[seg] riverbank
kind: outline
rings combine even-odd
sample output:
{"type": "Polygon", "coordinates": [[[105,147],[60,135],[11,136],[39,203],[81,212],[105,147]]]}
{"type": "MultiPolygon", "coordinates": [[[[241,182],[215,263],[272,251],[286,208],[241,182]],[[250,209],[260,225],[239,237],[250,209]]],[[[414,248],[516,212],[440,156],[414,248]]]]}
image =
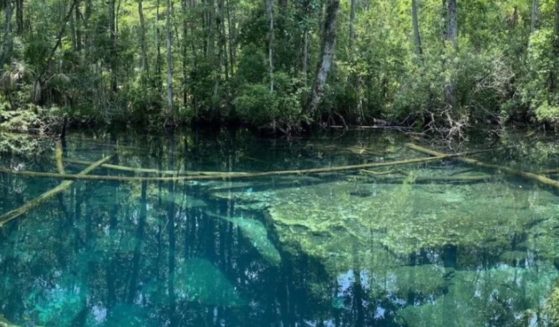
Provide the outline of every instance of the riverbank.
{"type": "Polygon", "coordinates": [[[204,129],[208,130],[229,129],[248,129],[258,135],[270,137],[293,137],[307,135],[326,130],[341,131],[358,130],[362,131],[385,130],[404,132],[411,135],[435,138],[448,141],[460,141],[472,134],[487,133],[487,136],[497,135],[507,129],[546,133],[557,131],[557,126],[546,123],[538,123],[535,118],[527,122],[511,120],[501,123],[489,121],[481,122],[476,122],[472,125],[463,124],[459,127],[441,126],[435,128],[431,125],[424,125],[424,122],[408,120],[401,122],[378,119],[372,119],[364,124],[347,124],[342,120],[320,121],[302,121],[292,126],[283,126],[270,124],[260,125],[252,125],[237,119],[221,119],[211,120],[170,118],[162,114],[156,115],[144,121],[127,120],[122,117],[114,120],[106,119],[96,116],[82,116],[69,114],[67,110],[56,108],[45,108],[34,105],[28,105],[24,108],[15,110],[0,110],[0,130],[5,132],[18,133],[25,133],[49,136],[62,136],[69,130],[108,130],[131,129],[156,134],[185,129],[204,129]]]}

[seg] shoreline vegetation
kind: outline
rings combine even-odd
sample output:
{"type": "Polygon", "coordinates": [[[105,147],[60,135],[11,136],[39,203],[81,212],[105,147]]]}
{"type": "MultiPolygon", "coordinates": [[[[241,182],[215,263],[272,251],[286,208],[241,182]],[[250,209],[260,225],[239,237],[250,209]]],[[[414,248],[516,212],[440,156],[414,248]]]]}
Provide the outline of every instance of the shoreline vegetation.
{"type": "Polygon", "coordinates": [[[336,0],[266,1],[262,3],[249,0],[192,3],[187,1],[48,0],[35,4],[24,4],[24,0],[13,0],[1,4],[0,26],[3,32],[0,47],[0,123],[4,130],[63,134],[66,127],[120,125],[157,130],[195,125],[243,125],[266,134],[301,134],[315,127],[350,127],[408,129],[449,139],[462,139],[468,129],[481,127],[499,129],[506,125],[527,126],[555,129],[559,120],[559,0],[487,1],[427,0],[362,2],[352,0],[347,3],[336,0]]]}

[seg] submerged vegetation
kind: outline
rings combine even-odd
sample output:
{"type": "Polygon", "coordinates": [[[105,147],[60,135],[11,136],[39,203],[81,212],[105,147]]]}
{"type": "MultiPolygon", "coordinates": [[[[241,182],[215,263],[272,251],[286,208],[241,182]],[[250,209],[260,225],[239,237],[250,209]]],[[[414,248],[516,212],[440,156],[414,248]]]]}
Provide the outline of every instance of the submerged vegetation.
{"type": "Polygon", "coordinates": [[[190,122],[201,123],[240,123],[263,129],[292,134],[309,125],[404,125],[459,138],[467,127],[488,124],[501,126],[509,122],[555,127],[559,121],[559,2],[554,0],[487,1],[425,0],[378,1],[300,0],[295,1],[207,0],[200,2],[169,0],[106,1],[55,0],[39,1],[10,0],[2,3],[0,66],[0,123],[4,129],[23,131],[62,131],[65,125],[125,123],[158,127],[190,122]]]}

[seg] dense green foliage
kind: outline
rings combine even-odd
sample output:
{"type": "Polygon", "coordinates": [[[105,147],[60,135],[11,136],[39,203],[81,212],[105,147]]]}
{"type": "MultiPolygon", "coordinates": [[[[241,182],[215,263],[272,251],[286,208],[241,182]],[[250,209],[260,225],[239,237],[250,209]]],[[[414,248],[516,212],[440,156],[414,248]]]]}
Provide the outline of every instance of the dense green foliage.
{"type": "Polygon", "coordinates": [[[56,110],[55,117],[67,117],[76,122],[126,122],[158,125],[192,121],[219,122],[236,122],[288,132],[302,123],[369,124],[381,119],[392,123],[409,124],[447,134],[459,134],[464,127],[482,123],[505,123],[509,120],[556,125],[559,121],[559,0],[460,1],[450,0],[363,1],[349,0],[340,4],[340,10],[336,11],[338,0],[253,1],[249,0],[204,0],[199,2],[182,0],[50,0],[42,1],[4,0],[1,7],[1,94],[0,121],[6,121],[5,111],[22,111],[31,103],[56,110]],[[316,92],[320,66],[329,41],[335,45],[334,57],[323,92],[316,92]],[[308,110],[311,98],[319,95],[319,111],[308,110]],[[335,22],[335,33],[328,33],[328,19],[335,22]]]}

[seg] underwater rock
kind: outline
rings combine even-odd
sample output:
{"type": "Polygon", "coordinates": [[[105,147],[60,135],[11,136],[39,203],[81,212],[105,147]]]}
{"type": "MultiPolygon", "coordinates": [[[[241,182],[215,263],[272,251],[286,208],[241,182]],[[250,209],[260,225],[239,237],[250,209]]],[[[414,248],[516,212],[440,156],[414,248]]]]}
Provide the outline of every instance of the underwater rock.
{"type": "Polygon", "coordinates": [[[260,221],[256,219],[243,216],[236,216],[230,217],[218,215],[207,212],[206,214],[212,217],[215,217],[229,222],[240,229],[242,235],[248,239],[255,248],[262,256],[266,261],[275,266],[279,265],[281,262],[281,256],[279,252],[268,236],[268,232],[266,226],[260,221]]]}
{"type": "MultiPolygon", "coordinates": [[[[506,325],[519,319],[533,319],[533,312],[541,307],[541,301],[547,294],[557,273],[553,265],[559,246],[559,207],[556,195],[540,188],[521,188],[510,182],[493,180],[485,183],[452,185],[438,184],[414,184],[414,176],[425,176],[424,169],[410,175],[401,185],[341,180],[261,192],[229,192],[229,198],[234,198],[236,202],[258,203],[267,209],[267,217],[274,228],[284,249],[298,255],[302,252],[319,260],[330,274],[338,276],[358,267],[369,274],[369,292],[371,296],[388,298],[397,308],[411,299],[415,305],[401,310],[400,319],[411,326],[449,326],[443,317],[456,317],[456,326],[506,325]],[[490,261],[506,263],[487,270],[479,270],[480,254],[490,261]],[[534,256],[547,263],[544,267],[526,269],[520,267],[533,263],[534,256]],[[422,263],[434,263],[439,265],[406,266],[417,253],[422,263]],[[450,269],[439,267],[448,264],[450,269]]],[[[343,297],[334,296],[332,305],[343,306],[343,297]]],[[[428,174],[436,174],[432,169],[428,174]]]]}
{"type": "MultiPolygon", "coordinates": [[[[388,262],[407,260],[410,254],[431,250],[440,251],[448,246],[454,246],[474,255],[478,253],[498,253],[511,248],[514,235],[524,235],[534,220],[544,220],[532,227],[540,232],[533,235],[529,248],[546,258],[553,257],[558,238],[547,224],[556,223],[557,212],[556,196],[546,191],[540,190],[531,191],[515,188],[505,183],[493,183],[466,185],[455,185],[446,188],[439,185],[415,185],[410,181],[398,186],[383,184],[364,184],[339,181],[304,187],[277,190],[274,196],[261,200],[269,204],[269,218],[277,231],[281,242],[288,248],[301,250],[308,254],[325,260],[336,272],[345,271],[354,266],[355,260],[363,263],[364,268],[376,268],[366,266],[370,256],[383,251],[394,258],[388,262]],[[356,192],[368,192],[370,196],[358,198],[352,195],[356,192]]],[[[250,198],[257,199],[259,195],[253,194],[250,198]]]]}

